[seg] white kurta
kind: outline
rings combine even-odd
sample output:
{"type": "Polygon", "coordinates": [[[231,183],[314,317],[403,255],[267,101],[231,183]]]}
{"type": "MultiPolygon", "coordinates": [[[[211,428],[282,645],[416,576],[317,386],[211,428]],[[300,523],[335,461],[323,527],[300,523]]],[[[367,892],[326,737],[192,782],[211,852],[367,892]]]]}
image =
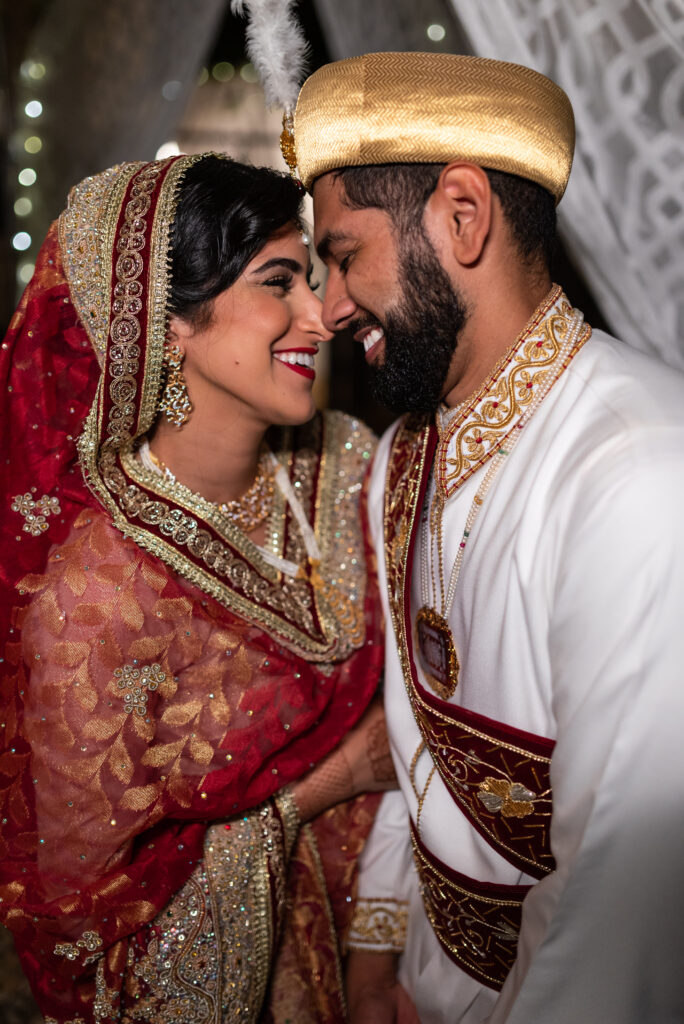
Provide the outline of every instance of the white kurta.
{"type": "MultiPolygon", "coordinates": [[[[684,1020],[684,623],[684,377],[599,332],[594,332],[533,416],[490,489],[468,544],[449,621],[460,662],[460,681],[451,702],[511,726],[557,740],[550,771],[554,799],[551,838],[557,870],[535,886],[525,900],[517,961],[500,995],[470,978],[442,952],[424,913],[411,860],[406,812],[416,821],[417,801],[409,779],[409,766],[421,738],[410,707],[391,626],[387,638],[386,709],[401,793],[387,795],[364,856],[359,896],[410,900],[409,930],[399,975],[417,1003],[422,1024],[475,1024],[667,1024],[684,1020]]],[[[421,811],[422,842],[442,861],[474,879],[503,884],[533,883],[486,843],[467,820],[435,772],[421,811]]],[[[467,514],[486,467],[481,467],[447,502],[444,514],[444,560],[447,576],[456,556],[467,514]]],[[[370,485],[370,515],[388,624],[382,533],[384,486],[392,428],[381,441],[370,485]]],[[[412,568],[412,622],[422,602],[419,538],[412,568]]],[[[422,791],[432,764],[425,750],[417,763],[417,789],[422,791]]]]}

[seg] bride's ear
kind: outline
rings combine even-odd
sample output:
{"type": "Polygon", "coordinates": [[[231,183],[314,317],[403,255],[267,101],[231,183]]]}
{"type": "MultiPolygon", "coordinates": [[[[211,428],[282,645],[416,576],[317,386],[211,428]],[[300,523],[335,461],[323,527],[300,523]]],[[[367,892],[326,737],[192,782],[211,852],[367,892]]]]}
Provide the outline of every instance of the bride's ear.
{"type": "Polygon", "coordinates": [[[191,324],[187,321],[178,316],[172,314],[169,318],[165,337],[167,344],[178,346],[184,354],[186,341],[189,339],[193,332],[191,324]]]}

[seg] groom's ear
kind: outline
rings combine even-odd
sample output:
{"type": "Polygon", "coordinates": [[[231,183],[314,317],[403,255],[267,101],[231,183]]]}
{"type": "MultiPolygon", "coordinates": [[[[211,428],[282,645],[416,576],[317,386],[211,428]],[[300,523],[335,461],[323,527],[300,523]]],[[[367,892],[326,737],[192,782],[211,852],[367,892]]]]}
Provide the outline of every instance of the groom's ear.
{"type": "Polygon", "coordinates": [[[434,191],[426,203],[424,221],[428,233],[436,244],[443,259],[453,259],[462,267],[472,266],[480,259],[491,229],[492,219],[492,192],[487,174],[480,166],[466,162],[451,162],[443,168],[434,191]]]}

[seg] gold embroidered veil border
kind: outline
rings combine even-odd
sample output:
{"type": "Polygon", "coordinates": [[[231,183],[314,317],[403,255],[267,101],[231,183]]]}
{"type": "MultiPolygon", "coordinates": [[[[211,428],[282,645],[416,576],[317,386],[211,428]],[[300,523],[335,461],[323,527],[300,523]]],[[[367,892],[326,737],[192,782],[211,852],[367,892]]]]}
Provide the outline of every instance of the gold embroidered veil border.
{"type": "MultiPolygon", "coordinates": [[[[321,460],[310,511],[322,550],[322,566],[294,580],[282,578],[260,555],[258,549],[227,519],[206,503],[189,501],[182,486],[170,488],[143,471],[133,453],[137,442],[151,427],[157,414],[167,317],[170,233],[183,174],[203,155],[142,164],[123,164],[90,178],[72,190],[68,207],[60,219],[60,242],[73,298],[103,371],[97,393],[79,441],[80,458],[88,485],[122,532],[222,604],[277,636],[285,647],[314,661],[338,661],[362,644],[365,571],[361,530],[345,517],[344,541],[359,552],[356,563],[341,573],[335,521],[345,504],[335,483],[355,487],[362,477],[373,446],[370,433],[349,418],[327,417],[323,429],[321,460]],[[328,576],[339,577],[335,589],[321,584],[328,576]]],[[[283,455],[292,469],[292,456],[283,455]]]]}

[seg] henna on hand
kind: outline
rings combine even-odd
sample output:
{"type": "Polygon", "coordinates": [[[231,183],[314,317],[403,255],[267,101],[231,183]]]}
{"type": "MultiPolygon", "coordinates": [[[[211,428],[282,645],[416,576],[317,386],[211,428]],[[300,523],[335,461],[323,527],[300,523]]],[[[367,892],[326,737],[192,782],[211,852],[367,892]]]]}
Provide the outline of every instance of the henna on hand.
{"type": "Polygon", "coordinates": [[[372,725],[368,731],[367,740],[367,752],[373,776],[378,783],[384,784],[396,782],[396,775],[391,755],[388,734],[384,718],[372,725]]]}
{"type": "Polygon", "coordinates": [[[338,748],[320,762],[316,767],[293,786],[293,796],[300,820],[306,822],[331,806],[349,799],[355,792],[352,771],[342,749],[338,748]]]}

